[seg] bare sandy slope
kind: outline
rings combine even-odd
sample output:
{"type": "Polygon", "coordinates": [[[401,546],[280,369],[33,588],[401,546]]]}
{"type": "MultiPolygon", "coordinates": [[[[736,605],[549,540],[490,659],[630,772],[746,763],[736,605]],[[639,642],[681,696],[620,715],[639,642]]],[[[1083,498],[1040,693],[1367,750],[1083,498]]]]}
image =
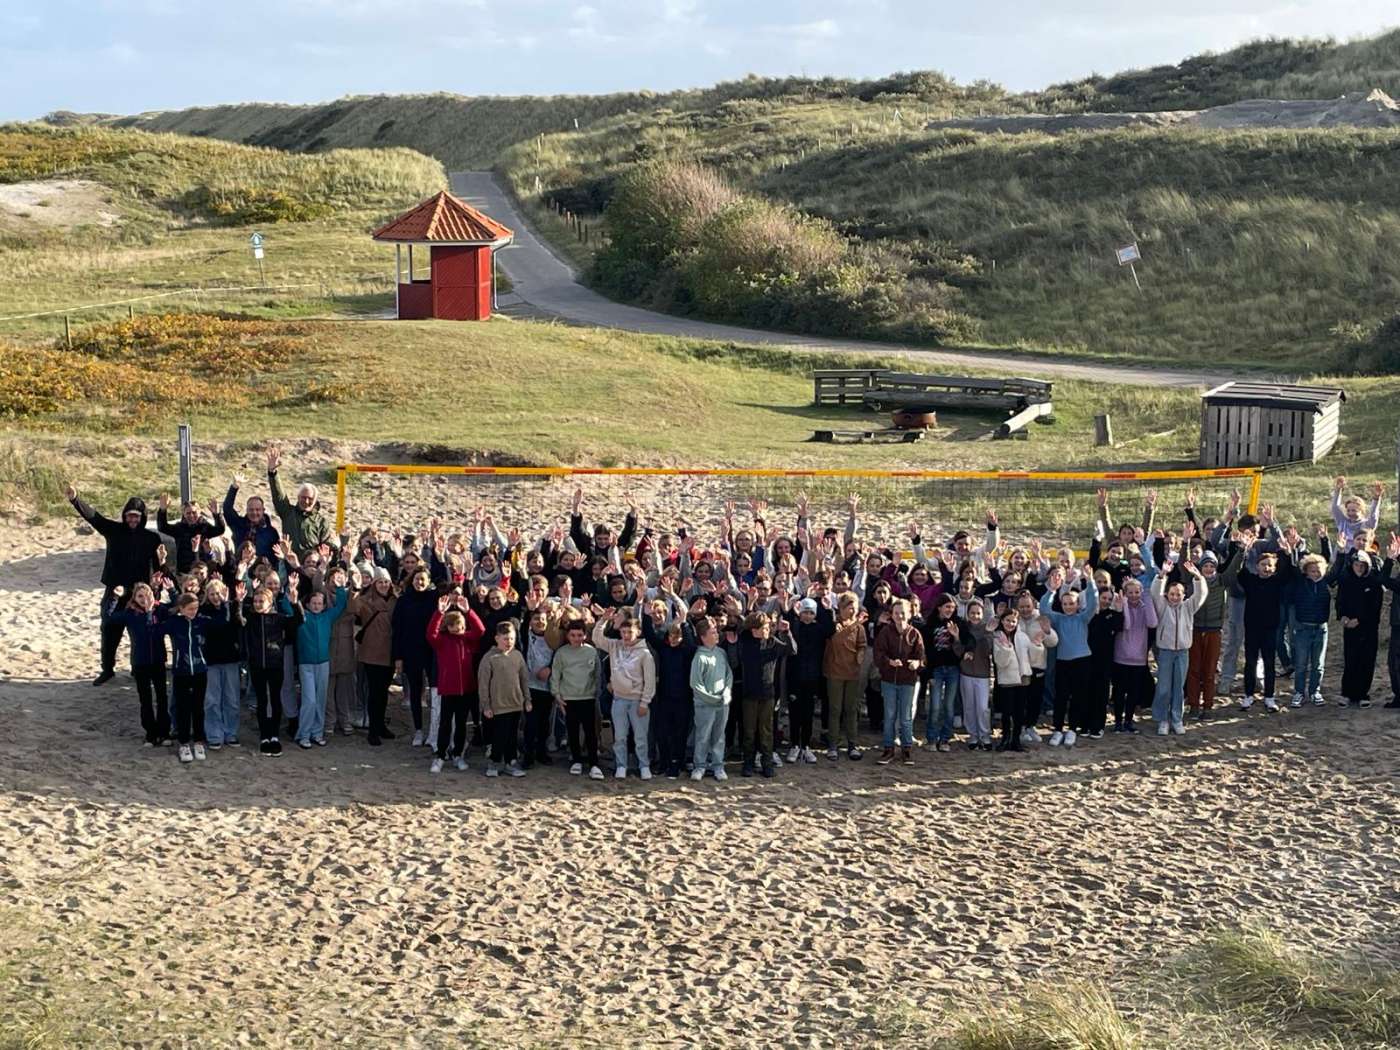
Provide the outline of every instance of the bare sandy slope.
{"type": "Polygon", "coordinates": [[[892,1001],[940,1010],[1036,977],[1099,976],[1130,983],[1149,960],[1174,954],[1207,932],[1260,916],[1314,945],[1359,944],[1396,954],[1394,889],[1400,868],[1393,769],[1400,727],[1395,711],[1314,709],[1278,716],[1232,714],[1179,738],[1103,739],[1066,751],[1018,756],[921,753],[914,769],[846,763],[780,770],[777,781],[581,783],[556,765],[517,781],[484,779],[477,754],[470,772],[432,776],[402,736],[378,752],[356,739],[270,761],[243,747],[182,769],[171,752],[142,749],[130,679],[94,690],[97,542],[67,525],[12,534],[0,578],[0,930],[16,959],[42,958],[49,989],[80,988],[83,1025],[140,1043],[202,1031],[202,1044],[460,1045],[495,1035],[512,1045],[816,1045],[876,1042],[879,1012],[892,1001]]]}

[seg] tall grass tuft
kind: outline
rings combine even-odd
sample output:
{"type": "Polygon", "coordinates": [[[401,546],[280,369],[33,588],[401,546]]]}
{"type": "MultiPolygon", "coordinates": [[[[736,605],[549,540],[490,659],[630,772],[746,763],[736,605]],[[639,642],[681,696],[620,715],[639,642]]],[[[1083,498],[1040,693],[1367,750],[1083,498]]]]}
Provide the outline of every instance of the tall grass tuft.
{"type": "Polygon", "coordinates": [[[992,1008],[980,1016],[969,1016],[962,1021],[947,1044],[949,1050],[1142,1050],[1145,1044],[1141,1033],[1135,1025],[1122,1016],[1105,986],[1094,982],[1042,986],[1031,993],[1020,1003],[1008,1008],[992,1008]]]}
{"type": "Polygon", "coordinates": [[[1215,936],[1186,964],[1187,972],[1197,979],[1200,997],[1212,1004],[1263,1018],[1287,1028],[1311,1034],[1325,1034],[1388,1042],[1400,1040],[1400,973],[1393,968],[1379,968],[1358,960],[1319,958],[1288,944],[1276,931],[1257,925],[1215,936]]]}

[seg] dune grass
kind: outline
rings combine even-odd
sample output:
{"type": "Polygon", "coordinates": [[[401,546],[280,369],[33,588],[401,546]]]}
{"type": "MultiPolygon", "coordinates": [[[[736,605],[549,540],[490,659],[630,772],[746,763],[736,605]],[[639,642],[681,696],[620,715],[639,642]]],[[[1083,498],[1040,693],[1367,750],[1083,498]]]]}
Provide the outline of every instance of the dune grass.
{"type": "MultiPolygon", "coordinates": [[[[699,161],[738,185],[822,217],[908,277],[947,289],[948,300],[977,324],[988,343],[1140,362],[1226,359],[1301,373],[1354,367],[1356,334],[1370,332],[1393,312],[1400,279],[1389,262],[1400,248],[1400,132],[1341,129],[1274,131],[1142,129],[1046,136],[933,131],[852,100],[808,102],[768,101],[719,112],[628,115],[509,151],[502,164],[518,195],[570,202],[577,212],[603,216],[619,179],[651,156],[699,161]],[[1140,292],[1113,250],[1134,241],[1141,247],[1140,292]]],[[[557,238],[565,231],[548,220],[543,229],[557,238]]],[[[1365,367],[1392,370],[1393,364],[1371,360],[1365,367]]]]}
{"type": "MultiPolygon", "coordinates": [[[[68,310],[79,324],[105,320],[135,312],[216,308],[263,316],[318,312],[378,310],[392,307],[392,250],[369,239],[374,225],[445,186],[445,174],[439,162],[404,149],[335,151],[309,156],[186,137],[97,128],[59,129],[31,124],[0,126],[0,184],[52,179],[79,180],[100,186],[102,206],[118,217],[114,224],[52,227],[7,220],[0,241],[0,260],[7,278],[0,286],[0,317],[68,310]],[[254,229],[265,236],[265,258],[261,276],[247,240],[254,229]],[[77,308],[114,301],[117,305],[94,311],[77,308]]],[[[62,314],[0,322],[0,335],[46,335],[62,331],[62,314]]]]}
{"type": "Polygon", "coordinates": [[[1217,1050],[1225,1045],[1272,1050],[1375,1050],[1400,1045],[1400,971],[1394,964],[1369,961],[1348,948],[1305,952],[1281,930],[1258,923],[1216,933],[1169,961],[1134,967],[1129,976],[1107,981],[1070,974],[1039,980],[1011,995],[986,998],[945,1011],[894,998],[873,1007],[869,1024],[881,1045],[949,1050],[1217,1050]]]}
{"type": "MultiPolygon", "coordinates": [[[[314,436],[329,445],[318,457],[319,470],[334,456],[364,455],[403,463],[431,448],[431,461],[594,466],[710,466],[962,470],[1143,470],[1194,465],[1198,436],[1198,391],[1057,382],[1055,420],[1017,441],[986,441],[999,416],[948,412],[924,442],[907,445],[826,445],[811,441],[814,429],[880,426],[886,421],[854,409],[811,406],[812,366],[908,367],[908,362],[735,346],[499,318],[487,323],[137,320],[133,333],[125,323],[96,333],[75,352],[52,355],[50,382],[62,384],[51,406],[25,410],[23,397],[44,392],[33,373],[36,343],[0,344],[0,404],[13,404],[0,457],[0,502],[22,514],[65,513],[56,491],[65,473],[105,500],[172,486],[174,424],[189,420],[208,452],[198,462],[197,486],[218,492],[248,451],[273,438],[302,443],[314,436]],[[237,353],[267,353],[252,382],[207,362],[225,343],[237,353]],[[1116,448],[1093,447],[1093,416],[1102,411],[1114,418],[1116,448]],[[158,382],[178,366],[185,383],[158,382]],[[127,367],[155,380],[122,379],[127,367]],[[445,397],[441,378],[461,377],[445,397]],[[166,333],[153,343],[140,333],[166,333]]],[[[713,484],[722,495],[790,500],[800,483],[834,506],[854,487],[870,509],[908,519],[933,512],[966,523],[992,503],[1023,528],[1070,527],[1077,538],[1091,517],[1093,483],[894,481],[713,484]]],[[[1326,518],[1329,477],[1338,471],[1360,479],[1394,477],[1394,400],[1400,393],[1400,377],[1348,381],[1341,444],[1322,464],[1269,473],[1263,494],[1303,526],[1326,518]]],[[[1146,494],[1143,482],[1115,482],[1115,504],[1126,515],[1146,494]]],[[[1234,483],[1199,485],[1201,506],[1213,513],[1234,483]]],[[[1162,486],[1162,504],[1174,518],[1187,485],[1162,486]]]]}

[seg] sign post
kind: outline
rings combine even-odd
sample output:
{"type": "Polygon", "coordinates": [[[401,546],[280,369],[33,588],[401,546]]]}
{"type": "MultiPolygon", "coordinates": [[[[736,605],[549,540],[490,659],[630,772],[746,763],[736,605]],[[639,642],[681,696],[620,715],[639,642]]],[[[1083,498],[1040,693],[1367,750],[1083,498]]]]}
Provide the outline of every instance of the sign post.
{"type": "Polygon", "coordinates": [[[1135,267],[1135,262],[1142,258],[1138,246],[1135,242],[1127,246],[1117,249],[1116,255],[1120,266],[1126,265],[1130,268],[1137,289],[1141,294],[1142,290],[1135,267]]]}
{"type": "Polygon", "coordinates": [[[191,426],[187,424],[178,424],[178,433],[179,481],[181,503],[188,503],[192,498],[192,441],[191,426]]]}
{"type": "Polygon", "coordinates": [[[265,287],[263,238],[260,233],[255,232],[250,235],[249,241],[253,256],[258,264],[260,285],[265,287]]]}

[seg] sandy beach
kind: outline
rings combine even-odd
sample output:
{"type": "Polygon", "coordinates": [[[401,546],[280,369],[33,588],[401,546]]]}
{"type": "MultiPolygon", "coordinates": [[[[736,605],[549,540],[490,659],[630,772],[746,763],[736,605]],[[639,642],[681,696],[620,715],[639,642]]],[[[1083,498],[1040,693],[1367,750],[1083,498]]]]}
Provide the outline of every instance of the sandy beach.
{"type": "MultiPolygon", "coordinates": [[[[780,770],[776,781],[582,782],[557,764],[518,780],[486,780],[478,751],[468,772],[433,775],[403,734],[378,751],[351,737],[271,762],[245,746],[181,768],[170,750],[142,748],[130,675],[94,690],[100,542],[73,521],[12,530],[0,576],[0,895],[5,954],[35,999],[82,987],[88,1035],[134,1045],[453,1045],[814,1046],[881,1043],[883,1014],[907,1006],[940,1014],[1038,979],[1094,975],[1120,985],[1211,931],[1261,917],[1308,946],[1396,950],[1394,889],[1400,869],[1394,775],[1400,720],[1395,711],[1310,707],[1278,715],[1232,710],[1180,737],[1114,738],[1022,755],[918,752],[914,768],[842,761],[780,770]]],[[[408,718],[395,693],[391,721],[401,729],[408,718]]]]}

